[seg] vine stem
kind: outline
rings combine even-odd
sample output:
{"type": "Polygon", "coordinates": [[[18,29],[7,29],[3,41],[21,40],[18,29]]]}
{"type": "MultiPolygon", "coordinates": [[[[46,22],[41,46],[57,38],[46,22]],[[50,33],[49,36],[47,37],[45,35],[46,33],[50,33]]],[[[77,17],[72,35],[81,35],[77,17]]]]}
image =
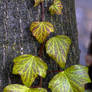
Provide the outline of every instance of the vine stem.
{"type": "MultiPolygon", "coordinates": [[[[44,6],[44,2],[43,2],[40,4],[41,8],[41,21],[44,21],[45,19],[45,11],[44,6]]],[[[44,48],[44,45],[45,41],[41,46],[39,51],[38,54],[41,58],[42,56],[43,53],[42,52],[44,48]]]]}
{"type": "Polygon", "coordinates": [[[43,53],[44,45],[46,43],[43,43],[43,45],[42,43],[38,52],[39,57],[42,57],[43,53]]]}
{"type": "Polygon", "coordinates": [[[45,13],[44,6],[44,2],[42,2],[41,5],[41,21],[44,21],[45,19],[45,13]]]}

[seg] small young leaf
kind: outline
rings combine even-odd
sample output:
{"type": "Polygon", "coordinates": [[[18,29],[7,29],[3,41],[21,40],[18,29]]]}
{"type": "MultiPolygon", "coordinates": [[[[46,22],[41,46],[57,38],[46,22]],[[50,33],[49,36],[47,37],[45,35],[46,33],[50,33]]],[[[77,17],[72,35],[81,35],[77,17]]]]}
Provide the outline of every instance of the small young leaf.
{"type": "Polygon", "coordinates": [[[32,32],[33,36],[37,37],[35,38],[40,42],[38,43],[43,43],[48,35],[52,32],[54,32],[54,28],[52,24],[48,22],[33,22],[30,27],[30,29],[32,32]]]}
{"type": "Polygon", "coordinates": [[[60,35],[56,35],[58,36],[53,37],[47,41],[46,46],[46,51],[48,55],[52,58],[59,64],[61,68],[65,68],[65,65],[67,56],[71,42],[70,38],[66,37],[68,36],[60,35]]]}
{"type": "Polygon", "coordinates": [[[60,0],[54,0],[54,3],[50,6],[49,10],[53,16],[54,14],[61,15],[62,14],[62,10],[63,8],[62,4],[60,0]]]}
{"type": "Polygon", "coordinates": [[[38,75],[44,77],[46,76],[47,64],[43,62],[43,60],[36,56],[31,56],[33,55],[24,54],[26,55],[22,55],[20,56],[15,58],[14,61],[13,74],[19,74],[20,75],[23,82],[26,86],[30,87],[34,81],[35,79],[38,75]]]}
{"type": "Polygon", "coordinates": [[[88,75],[88,68],[84,66],[78,65],[74,65],[68,68],[64,71],[57,74],[49,83],[49,88],[51,88],[52,92],[84,92],[84,84],[89,83],[87,82],[91,82],[91,81],[88,75]]]}
{"type": "Polygon", "coordinates": [[[45,0],[34,0],[35,2],[35,3],[34,7],[38,6],[40,3],[44,1],[45,0]]]}
{"type": "Polygon", "coordinates": [[[6,86],[3,91],[4,92],[47,92],[47,90],[42,88],[28,88],[25,86],[17,84],[13,84],[6,86]]]}

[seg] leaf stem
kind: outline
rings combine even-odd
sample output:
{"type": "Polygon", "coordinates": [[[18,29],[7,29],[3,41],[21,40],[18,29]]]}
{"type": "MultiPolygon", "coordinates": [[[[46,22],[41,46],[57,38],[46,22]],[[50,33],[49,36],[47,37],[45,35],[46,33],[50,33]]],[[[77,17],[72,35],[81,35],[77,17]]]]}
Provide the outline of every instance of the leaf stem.
{"type": "Polygon", "coordinates": [[[50,73],[59,72],[64,72],[61,70],[56,70],[54,71],[49,71],[46,73],[50,73]]]}
{"type": "Polygon", "coordinates": [[[40,82],[39,87],[42,87],[42,77],[40,77],[40,82]]]}

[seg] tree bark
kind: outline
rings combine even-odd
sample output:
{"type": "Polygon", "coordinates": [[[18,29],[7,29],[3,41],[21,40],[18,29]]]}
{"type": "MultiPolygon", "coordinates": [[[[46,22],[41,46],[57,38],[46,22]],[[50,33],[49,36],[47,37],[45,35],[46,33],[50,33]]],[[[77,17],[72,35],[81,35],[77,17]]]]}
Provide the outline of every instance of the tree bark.
{"type": "MultiPolygon", "coordinates": [[[[22,54],[32,54],[38,56],[38,51],[41,45],[38,42],[32,35],[32,34],[29,29],[31,23],[34,21],[40,20],[41,16],[41,8],[39,4],[39,6],[34,8],[33,6],[34,4],[33,0],[0,0],[0,92],[2,92],[2,89],[7,85],[13,83],[21,83],[20,78],[19,76],[16,76],[12,74],[13,58],[22,54]]],[[[71,66],[69,65],[79,64],[79,57],[80,53],[78,45],[78,34],[76,26],[75,6],[75,1],[73,0],[62,0],[63,8],[63,14],[59,16],[57,15],[51,16],[48,10],[49,6],[52,4],[53,0],[45,0],[44,4],[45,12],[45,20],[50,22],[54,25],[55,31],[56,32],[52,33],[51,34],[47,39],[56,35],[60,35],[64,34],[70,37],[72,41],[72,43],[68,56],[66,67],[71,66]]],[[[55,62],[55,61],[50,58],[45,52],[45,50],[44,50],[42,58],[48,65],[49,70],[61,70],[61,69],[55,62]]],[[[51,92],[50,89],[47,88],[48,87],[48,84],[49,80],[57,73],[49,73],[43,81],[42,86],[44,88],[46,88],[48,89],[48,92],[51,92]]],[[[33,85],[37,85],[37,81],[39,81],[39,77],[34,83],[33,85]]]]}

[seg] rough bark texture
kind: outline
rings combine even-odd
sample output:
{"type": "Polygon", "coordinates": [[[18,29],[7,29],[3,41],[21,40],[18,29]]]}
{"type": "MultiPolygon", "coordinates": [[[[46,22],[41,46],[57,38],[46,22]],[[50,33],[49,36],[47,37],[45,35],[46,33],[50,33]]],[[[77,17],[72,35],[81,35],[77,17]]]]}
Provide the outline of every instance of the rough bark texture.
{"type": "MultiPolygon", "coordinates": [[[[14,57],[15,57],[22,54],[30,54],[37,55],[38,57],[38,52],[40,45],[32,35],[32,34],[29,29],[30,25],[33,21],[40,20],[41,8],[40,6],[34,8],[33,5],[34,4],[33,0],[0,0],[0,92],[2,92],[3,87],[4,87],[9,84],[14,83],[21,83],[20,78],[19,76],[16,76],[12,74],[12,68],[13,64],[12,62],[14,57]]],[[[45,0],[44,6],[45,8],[45,20],[50,22],[54,25],[55,29],[55,33],[53,33],[47,38],[49,38],[55,35],[62,34],[68,35],[71,38],[72,42],[72,43],[68,57],[66,67],[67,67],[74,64],[78,64],[79,62],[79,57],[78,38],[78,34],[76,26],[75,8],[75,4],[74,0],[62,0],[63,6],[64,7],[63,11],[63,15],[59,16],[55,15],[56,16],[51,16],[48,10],[49,6],[51,5],[53,0],[45,0]]],[[[49,57],[45,52],[45,50],[44,50],[42,58],[48,64],[49,70],[60,70],[60,67],[51,59],[49,57]]],[[[49,73],[43,81],[43,85],[42,86],[43,88],[47,88],[49,80],[57,73],[49,73]]],[[[38,80],[39,82],[39,77],[34,83],[33,85],[37,85],[38,80]]],[[[47,92],[51,92],[49,88],[47,92]]]]}

